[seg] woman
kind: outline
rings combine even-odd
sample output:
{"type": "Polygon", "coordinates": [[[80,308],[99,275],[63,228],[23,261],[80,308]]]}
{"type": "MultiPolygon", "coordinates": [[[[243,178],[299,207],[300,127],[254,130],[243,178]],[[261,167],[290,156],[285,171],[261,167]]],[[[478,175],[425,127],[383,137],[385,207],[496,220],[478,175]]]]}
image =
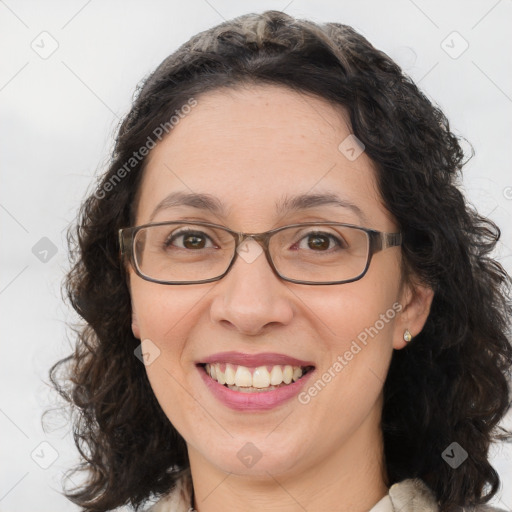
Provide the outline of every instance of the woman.
{"type": "Polygon", "coordinates": [[[230,510],[450,511],[472,506],[482,511],[501,483],[488,458],[489,444],[500,436],[497,425],[510,406],[509,374],[512,363],[512,348],[506,333],[512,307],[506,296],[511,278],[490,255],[499,237],[499,229],[472,209],[456,186],[465,157],[445,118],[391,60],[348,26],[295,20],[282,12],[246,15],[195,36],[165,60],[145,82],[119,131],[112,163],[96,191],[83,205],[76,233],[75,262],[66,282],[71,303],[86,323],[79,331],[75,353],[52,369],[54,383],[75,410],[75,440],[89,475],[86,484],[67,495],[87,511],[106,511],[126,503],[138,506],[158,499],[153,511],[230,510]]]}

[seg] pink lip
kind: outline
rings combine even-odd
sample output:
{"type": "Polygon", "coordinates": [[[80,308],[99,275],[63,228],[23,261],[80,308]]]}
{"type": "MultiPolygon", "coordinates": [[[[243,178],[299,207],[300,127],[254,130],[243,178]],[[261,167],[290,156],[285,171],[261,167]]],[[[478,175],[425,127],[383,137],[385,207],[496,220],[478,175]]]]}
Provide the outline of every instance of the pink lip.
{"type": "Polygon", "coordinates": [[[198,370],[206,386],[217,399],[226,406],[237,411],[266,411],[278,406],[290,400],[296,396],[306,384],[309,379],[315,370],[310,371],[295,382],[270,391],[249,393],[245,393],[232,390],[225,386],[220,384],[208,375],[202,366],[197,366],[198,370]]]}
{"type": "Polygon", "coordinates": [[[198,364],[209,363],[227,363],[249,367],[254,367],[270,365],[276,365],[307,366],[314,366],[314,363],[293,358],[286,355],[274,353],[246,354],[232,351],[213,354],[198,362],[198,364]]]}

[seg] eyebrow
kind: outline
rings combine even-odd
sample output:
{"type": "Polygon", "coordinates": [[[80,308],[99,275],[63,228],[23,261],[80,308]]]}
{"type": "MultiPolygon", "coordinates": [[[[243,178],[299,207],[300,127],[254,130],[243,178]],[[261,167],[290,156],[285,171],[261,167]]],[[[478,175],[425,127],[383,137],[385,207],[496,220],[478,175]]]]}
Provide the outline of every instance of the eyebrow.
{"type": "MultiPolygon", "coordinates": [[[[367,221],[365,214],[358,206],[351,202],[341,198],[333,193],[307,193],[299,195],[291,196],[285,195],[275,203],[275,210],[277,215],[281,216],[293,212],[300,211],[322,206],[335,206],[351,210],[354,213],[363,221],[367,221]]],[[[175,207],[182,206],[187,206],[202,210],[208,211],[219,217],[226,218],[227,214],[226,208],[218,198],[212,195],[204,193],[189,193],[178,191],[170,194],[163,199],[155,208],[150,217],[151,222],[158,212],[175,207]]]]}

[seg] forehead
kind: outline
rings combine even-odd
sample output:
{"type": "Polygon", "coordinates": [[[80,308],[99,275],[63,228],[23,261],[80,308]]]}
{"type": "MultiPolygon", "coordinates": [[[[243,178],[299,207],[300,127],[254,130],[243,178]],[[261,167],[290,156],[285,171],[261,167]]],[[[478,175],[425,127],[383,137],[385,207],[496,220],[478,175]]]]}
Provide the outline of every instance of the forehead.
{"type": "Polygon", "coordinates": [[[269,85],[240,85],[235,88],[223,88],[205,93],[196,98],[197,106],[177,124],[167,138],[149,156],[149,164],[165,152],[168,156],[179,157],[178,153],[185,147],[196,150],[187,155],[188,161],[196,160],[198,164],[208,151],[215,151],[216,155],[237,160],[239,156],[260,161],[278,156],[291,159],[295,158],[299,155],[314,157],[310,145],[314,144],[320,152],[336,152],[339,137],[350,133],[347,122],[348,116],[343,106],[336,106],[317,96],[295,91],[283,86],[269,85]],[[229,143],[237,143],[231,147],[229,143]]]}
{"type": "Polygon", "coordinates": [[[356,158],[345,150],[352,137],[344,109],[318,97],[279,86],[258,85],[208,92],[196,98],[197,104],[149,154],[144,171],[137,211],[137,223],[148,221],[157,205],[169,194],[177,191],[185,193],[205,193],[219,198],[228,216],[244,221],[246,229],[262,223],[270,215],[284,214],[278,206],[281,198],[312,193],[334,193],[363,210],[380,210],[381,216],[386,214],[376,186],[373,164],[364,152],[356,158]]]}

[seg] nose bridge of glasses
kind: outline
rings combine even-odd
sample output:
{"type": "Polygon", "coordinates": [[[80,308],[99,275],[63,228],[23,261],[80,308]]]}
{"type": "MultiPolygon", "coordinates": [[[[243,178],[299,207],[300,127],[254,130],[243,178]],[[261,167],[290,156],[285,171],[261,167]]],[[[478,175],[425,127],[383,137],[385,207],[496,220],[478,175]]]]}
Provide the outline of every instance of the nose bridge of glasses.
{"type": "Polygon", "coordinates": [[[268,233],[238,233],[238,239],[237,246],[240,246],[243,242],[249,240],[247,239],[252,239],[264,248],[266,247],[268,238],[268,233]]]}
{"type": "Polygon", "coordinates": [[[238,232],[237,240],[235,246],[235,253],[232,258],[236,259],[239,255],[246,263],[253,263],[263,251],[269,265],[273,268],[272,259],[268,247],[269,233],[244,233],[238,232]],[[243,245],[250,240],[255,242],[259,245],[253,248],[246,246],[243,245]]]}

